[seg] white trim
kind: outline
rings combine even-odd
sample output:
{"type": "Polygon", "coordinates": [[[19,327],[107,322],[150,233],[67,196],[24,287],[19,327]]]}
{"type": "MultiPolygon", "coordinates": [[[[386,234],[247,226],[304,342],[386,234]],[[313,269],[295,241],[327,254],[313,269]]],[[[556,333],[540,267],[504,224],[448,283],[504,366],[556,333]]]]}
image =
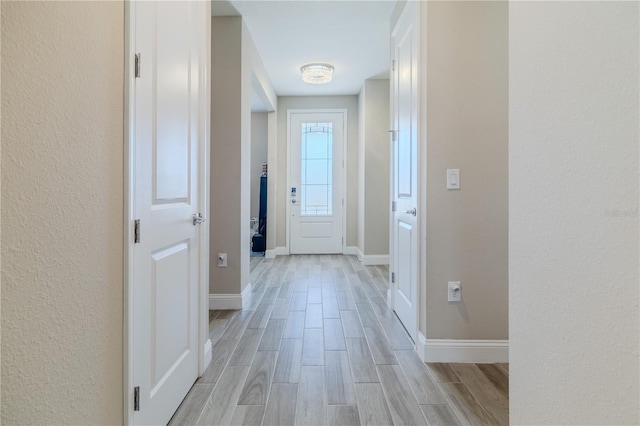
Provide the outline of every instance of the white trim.
{"type": "Polygon", "coordinates": [[[422,362],[427,362],[426,359],[426,352],[427,340],[425,336],[423,335],[421,331],[417,331],[416,346],[416,351],[418,355],[422,362]]]}
{"type": "Polygon", "coordinates": [[[250,282],[242,293],[243,294],[209,294],[209,310],[239,310],[250,305],[252,294],[252,286],[250,282]]]}
{"type": "Polygon", "coordinates": [[[212,343],[211,339],[208,339],[204,345],[203,358],[205,366],[208,366],[212,360],[212,343]]]}
{"type": "Polygon", "coordinates": [[[416,347],[419,357],[425,362],[462,363],[509,363],[509,344],[508,340],[468,340],[446,339],[427,339],[419,332],[416,347]]]}
{"type": "Polygon", "coordinates": [[[353,255],[358,256],[359,261],[362,254],[357,246],[345,246],[343,250],[343,254],[346,255],[353,255]]]}
{"type": "MultiPolygon", "coordinates": [[[[201,126],[200,130],[202,139],[199,165],[205,172],[200,174],[199,191],[200,211],[205,217],[210,218],[210,124],[211,98],[210,94],[211,70],[211,20],[211,2],[206,2],[201,6],[204,10],[204,32],[205,42],[203,47],[205,60],[200,62],[201,70],[200,76],[201,126]]],[[[212,346],[209,337],[209,326],[208,303],[207,297],[209,289],[210,253],[210,221],[206,221],[198,227],[199,253],[200,257],[199,262],[200,267],[199,272],[198,306],[200,319],[198,336],[200,342],[204,342],[204,352],[199,360],[199,378],[203,375],[212,360],[212,346]]]]}
{"type": "Polygon", "coordinates": [[[365,255],[358,246],[345,246],[343,254],[348,255],[356,255],[359,261],[363,263],[363,265],[369,266],[374,265],[389,265],[389,255],[365,255]]]}
{"type": "Polygon", "coordinates": [[[242,309],[242,294],[209,294],[209,310],[237,310],[242,309]]]}
{"type": "MultiPolygon", "coordinates": [[[[278,145],[277,130],[278,115],[277,111],[268,112],[267,137],[267,156],[268,164],[272,167],[267,176],[267,218],[276,218],[276,212],[277,204],[279,197],[279,192],[276,184],[280,175],[276,167],[278,163],[277,158],[278,145]]],[[[267,230],[266,247],[275,246],[277,231],[276,220],[267,220],[267,230]]],[[[273,257],[269,257],[268,252],[273,251],[273,248],[265,251],[265,257],[274,259],[277,254],[273,253],[273,257]]]]}
{"type": "Polygon", "coordinates": [[[133,291],[133,251],[131,244],[133,234],[132,223],[134,201],[133,196],[134,178],[133,174],[135,129],[135,93],[134,74],[132,57],[135,52],[135,24],[136,20],[134,2],[125,2],[125,56],[124,61],[125,65],[124,74],[125,79],[124,96],[124,133],[125,137],[124,144],[124,225],[124,284],[123,365],[123,425],[133,424],[133,391],[134,387],[133,380],[133,291]]]}
{"type": "Polygon", "coordinates": [[[339,113],[343,114],[343,147],[342,188],[342,196],[343,200],[342,211],[342,224],[343,254],[347,254],[346,238],[347,234],[347,212],[348,208],[347,185],[347,168],[349,164],[348,157],[348,109],[344,108],[336,109],[287,109],[287,126],[286,130],[287,138],[287,163],[286,178],[287,184],[285,189],[286,207],[286,216],[285,243],[286,255],[290,254],[290,212],[291,204],[289,199],[291,184],[291,162],[290,158],[291,146],[291,114],[318,113],[339,113]]]}
{"type": "Polygon", "coordinates": [[[388,265],[389,263],[389,256],[388,254],[386,255],[364,255],[362,260],[361,261],[364,265],[368,266],[377,265],[388,265]]]}
{"type": "Polygon", "coordinates": [[[426,334],[427,321],[426,316],[426,304],[423,300],[427,298],[427,218],[428,210],[427,185],[428,179],[426,167],[427,168],[429,136],[427,118],[427,76],[428,72],[427,61],[428,34],[425,28],[427,21],[427,5],[420,3],[418,20],[420,32],[418,46],[418,84],[419,126],[418,130],[419,138],[418,148],[420,177],[418,183],[418,196],[420,209],[418,220],[420,224],[419,263],[419,272],[418,299],[420,303],[417,310],[417,331],[416,348],[421,347],[422,351],[421,359],[425,362],[425,358],[427,342],[426,336],[420,332],[421,325],[420,320],[421,316],[425,318],[424,329],[426,334]]]}
{"type": "Polygon", "coordinates": [[[272,259],[276,258],[278,256],[285,256],[289,255],[289,253],[287,247],[277,247],[274,249],[269,249],[265,251],[265,258],[272,259]]]}
{"type": "Polygon", "coordinates": [[[249,307],[251,304],[252,294],[252,285],[253,284],[249,283],[248,284],[243,292],[242,291],[241,298],[241,309],[249,307]]]}

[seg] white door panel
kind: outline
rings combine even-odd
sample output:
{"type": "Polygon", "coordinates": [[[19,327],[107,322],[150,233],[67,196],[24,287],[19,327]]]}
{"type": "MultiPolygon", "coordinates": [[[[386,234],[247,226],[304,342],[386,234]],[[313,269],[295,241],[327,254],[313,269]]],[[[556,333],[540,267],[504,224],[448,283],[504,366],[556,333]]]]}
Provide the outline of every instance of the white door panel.
{"type": "Polygon", "coordinates": [[[408,333],[415,341],[417,330],[418,276],[418,247],[419,237],[416,210],[418,203],[418,85],[418,7],[417,2],[409,2],[392,34],[392,44],[395,63],[392,85],[392,118],[396,137],[392,152],[393,187],[392,196],[397,209],[392,215],[392,250],[393,254],[392,269],[395,274],[395,282],[393,290],[393,307],[408,333]]]}
{"type": "Polygon", "coordinates": [[[305,112],[290,113],[289,122],[290,141],[289,170],[289,212],[290,216],[289,249],[291,254],[343,253],[343,175],[344,113],[340,112],[313,113],[305,112]]]}
{"type": "Polygon", "coordinates": [[[182,274],[189,269],[190,261],[190,248],[188,242],[181,242],[152,254],[152,283],[151,292],[154,299],[151,315],[154,325],[151,340],[153,346],[152,350],[151,377],[152,381],[151,394],[155,394],[160,386],[189,353],[189,342],[195,337],[189,335],[189,320],[192,313],[190,307],[190,282],[183,280],[182,274]]]}
{"type": "Polygon", "coordinates": [[[415,234],[414,230],[414,226],[410,223],[398,221],[397,236],[398,234],[398,272],[396,275],[397,291],[397,295],[401,298],[400,303],[411,304],[415,297],[411,279],[412,263],[413,257],[411,252],[414,245],[412,240],[415,234]]]}
{"type": "Polygon", "coordinates": [[[166,424],[169,420],[197,378],[199,357],[198,326],[199,251],[198,228],[193,222],[193,215],[203,210],[198,190],[203,171],[199,166],[202,139],[200,129],[201,104],[200,89],[205,38],[203,8],[198,2],[184,1],[176,2],[136,1],[131,5],[135,17],[134,38],[135,50],[140,56],[140,77],[135,79],[134,128],[132,164],[133,170],[132,216],[140,221],[140,242],[132,245],[132,355],[132,383],[139,388],[139,410],[133,413],[133,424],[166,424]]]}

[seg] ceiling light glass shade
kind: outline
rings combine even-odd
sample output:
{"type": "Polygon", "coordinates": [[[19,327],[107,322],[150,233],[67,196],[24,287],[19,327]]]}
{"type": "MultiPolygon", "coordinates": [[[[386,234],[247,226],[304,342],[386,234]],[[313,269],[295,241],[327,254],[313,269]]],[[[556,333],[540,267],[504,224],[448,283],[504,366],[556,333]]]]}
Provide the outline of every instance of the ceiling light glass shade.
{"type": "Polygon", "coordinates": [[[308,64],[301,67],[302,79],[306,82],[312,84],[322,84],[330,82],[332,78],[334,67],[328,64],[316,63],[308,64]]]}

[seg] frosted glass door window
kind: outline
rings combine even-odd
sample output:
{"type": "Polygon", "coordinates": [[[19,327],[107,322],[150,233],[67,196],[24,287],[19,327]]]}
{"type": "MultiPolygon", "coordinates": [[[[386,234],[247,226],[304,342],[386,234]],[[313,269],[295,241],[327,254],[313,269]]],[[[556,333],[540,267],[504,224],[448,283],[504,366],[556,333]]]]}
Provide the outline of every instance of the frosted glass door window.
{"type": "Polygon", "coordinates": [[[300,214],[304,216],[329,216],[333,215],[332,208],[333,152],[333,123],[303,122],[301,132],[301,166],[300,197],[301,209],[300,214]]]}

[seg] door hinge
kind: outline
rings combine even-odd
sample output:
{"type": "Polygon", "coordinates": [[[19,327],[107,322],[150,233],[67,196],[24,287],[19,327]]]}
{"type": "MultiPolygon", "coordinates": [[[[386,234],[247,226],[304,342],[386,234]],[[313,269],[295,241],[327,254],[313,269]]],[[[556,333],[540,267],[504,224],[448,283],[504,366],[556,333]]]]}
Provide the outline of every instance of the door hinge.
{"type": "Polygon", "coordinates": [[[134,222],[134,243],[140,243],[140,219],[136,219],[134,222]]]}
{"type": "Polygon", "coordinates": [[[141,387],[138,386],[134,387],[134,411],[140,411],[140,388],[141,387]]]}
{"type": "Polygon", "coordinates": [[[391,211],[394,212],[397,210],[397,205],[396,201],[392,201],[391,206],[391,211]]]}
{"type": "Polygon", "coordinates": [[[396,67],[396,61],[394,60],[392,60],[392,71],[394,71],[395,73],[396,67]]]}
{"type": "Polygon", "coordinates": [[[392,272],[391,275],[391,283],[395,283],[395,272],[392,272]]]}
{"type": "Polygon", "coordinates": [[[139,53],[137,54],[135,54],[135,78],[140,78],[140,70],[141,54],[139,53]]]}

